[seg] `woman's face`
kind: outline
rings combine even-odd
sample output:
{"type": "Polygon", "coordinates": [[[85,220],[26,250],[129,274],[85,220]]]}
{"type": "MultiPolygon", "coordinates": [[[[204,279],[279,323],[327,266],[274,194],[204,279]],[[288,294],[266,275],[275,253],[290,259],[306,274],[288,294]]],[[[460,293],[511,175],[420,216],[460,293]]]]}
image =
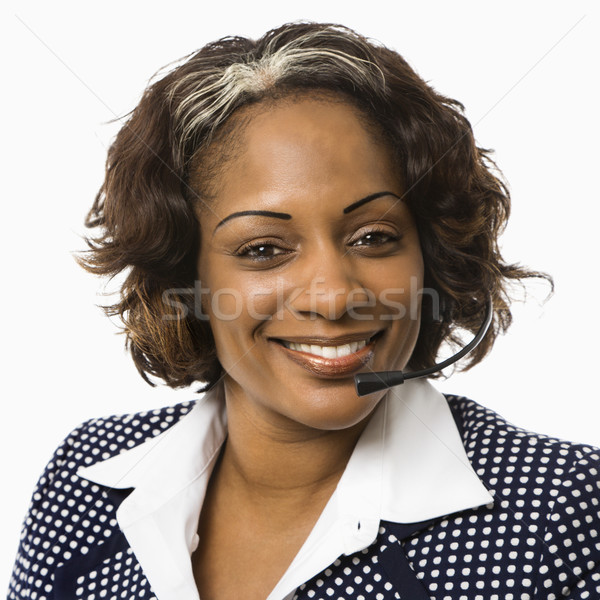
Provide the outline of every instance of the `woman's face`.
{"type": "Polygon", "coordinates": [[[402,369],[408,361],[418,337],[423,264],[416,226],[406,204],[399,199],[403,190],[386,147],[375,139],[358,117],[356,109],[343,102],[302,98],[247,108],[244,116],[250,118],[243,127],[231,157],[222,165],[214,185],[215,195],[209,209],[202,209],[198,275],[203,292],[203,306],[209,316],[220,362],[225,370],[226,397],[272,422],[300,425],[326,430],[350,427],[367,417],[384,393],[358,398],[352,377],[358,372],[402,369]]]}

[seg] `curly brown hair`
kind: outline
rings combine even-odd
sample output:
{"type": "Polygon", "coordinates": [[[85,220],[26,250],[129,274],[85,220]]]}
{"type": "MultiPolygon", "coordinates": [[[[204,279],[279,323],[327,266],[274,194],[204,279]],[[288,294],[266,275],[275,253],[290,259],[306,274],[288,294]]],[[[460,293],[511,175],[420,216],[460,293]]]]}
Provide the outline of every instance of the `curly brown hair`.
{"type": "Polygon", "coordinates": [[[405,185],[404,197],[417,222],[425,266],[425,287],[436,289],[443,308],[439,319],[432,319],[432,296],[424,294],[420,334],[408,367],[414,370],[433,365],[443,342],[458,343],[460,330],[476,331],[483,319],[488,298],[493,299],[493,326],[462,368],[475,366],[490,350],[498,334],[505,331],[511,323],[509,284],[531,277],[552,278],[503,261],[497,242],[509,215],[511,198],[487,150],[477,147],[461,102],[442,96],[422,80],[398,53],[339,25],[294,22],[274,29],[257,40],[231,36],[207,45],[150,85],[109,148],[105,179],[85,222],[100,233],[86,240],[90,248],[78,261],[91,272],[112,276],[125,271],[119,301],[104,309],[122,320],[127,344],[140,374],[152,385],[151,376],[161,378],[172,388],[201,381],[212,387],[222,373],[208,321],[188,316],[195,312],[193,293],[199,244],[199,206],[210,203],[209,185],[224,161],[215,159],[215,147],[221,158],[235,134],[230,129],[231,117],[241,106],[309,91],[331,93],[353,104],[384,137],[405,185]]]}

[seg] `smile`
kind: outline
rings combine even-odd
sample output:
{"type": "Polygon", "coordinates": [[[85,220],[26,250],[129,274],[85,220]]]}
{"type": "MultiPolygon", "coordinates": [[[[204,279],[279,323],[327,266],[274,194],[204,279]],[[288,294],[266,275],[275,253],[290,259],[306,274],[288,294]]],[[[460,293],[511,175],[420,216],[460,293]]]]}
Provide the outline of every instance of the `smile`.
{"type": "Polygon", "coordinates": [[[369,340],[361,340],[363,341],[349,343],[337,346],[325,346],[304,344],[282,341],[282,343],[285,347],[295,351],[303,352],[326,358],[334,358],[347,356],[356,352],[366,346],[369,340]]]}
{"type": "Polygon", "coordinates": [[[274,339],[287,357],[300,366],[314,374],[323,377],[342,377],[356,372],[372,359],[374,352],[374,346],[383,333],[383,330],[375,333],[372,332],[338,338],[334,340],[299,338],[293,340],[274,339]]]}

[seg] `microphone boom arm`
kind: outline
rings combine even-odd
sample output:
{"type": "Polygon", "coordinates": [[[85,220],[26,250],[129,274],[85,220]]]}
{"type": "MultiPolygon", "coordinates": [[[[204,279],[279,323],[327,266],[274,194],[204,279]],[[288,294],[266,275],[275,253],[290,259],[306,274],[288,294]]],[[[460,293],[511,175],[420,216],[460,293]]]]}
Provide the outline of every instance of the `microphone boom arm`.
{"type": "Polygon", "coordinates": [[[354,376],[356,389],[358,396],[362,396],[402,384],[405,380],[424,377],[443,369],[459,360],[475,348],[481,341],[489,329],[493,315],[493,301],[490,295],[487,303],[485,316],[482,324],[473,339],[459,351],[447,359],[428,368],[412,372],[392,371],[361,373],[354,376]]]}

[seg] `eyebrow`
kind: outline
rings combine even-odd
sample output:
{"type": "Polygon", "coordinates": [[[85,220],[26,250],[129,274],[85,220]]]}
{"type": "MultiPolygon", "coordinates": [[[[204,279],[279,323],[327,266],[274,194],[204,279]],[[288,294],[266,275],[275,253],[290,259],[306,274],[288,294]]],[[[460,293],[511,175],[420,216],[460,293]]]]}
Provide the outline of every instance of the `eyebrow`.
{"type": "Polygon", "coordinates": [[[263,210],[246,210],[232,213],[220,221],[216,226],[214,232],[225,223],[230,220],[237,217],[244,216],[263,216],[282,219],[285,220],[289,220],[293,217],[290,214],[278,212],[263,210]]]}
{"type": "Polygon", "coordinates": [[[392,196],[400,200],[402,199],[396,194],[392,192],[388,191],[383,191],[372,194],[353,203],[343,209],[343,214],[347,214],[357,209],[365,204],[381,197],[388,196],[392,196]]]}
{"type": "MultiPolygon", "coordinates": [[[[213,236],[216,230],[231,219],[243,216],[263,216],[285,220],[290,220],[293,216],[287,213],[286,213],[263,210],[246,210],[232,213],[220,221],[216,226],[213,232],[213,236]]],[[[383,191],[372,194],[353,203],[343,209],[343,214],[347,214],[355,210],[369,202],[384,196],[392,196],[400,200],[402,199],[393,192],[387,191],[383,191]]]]}

